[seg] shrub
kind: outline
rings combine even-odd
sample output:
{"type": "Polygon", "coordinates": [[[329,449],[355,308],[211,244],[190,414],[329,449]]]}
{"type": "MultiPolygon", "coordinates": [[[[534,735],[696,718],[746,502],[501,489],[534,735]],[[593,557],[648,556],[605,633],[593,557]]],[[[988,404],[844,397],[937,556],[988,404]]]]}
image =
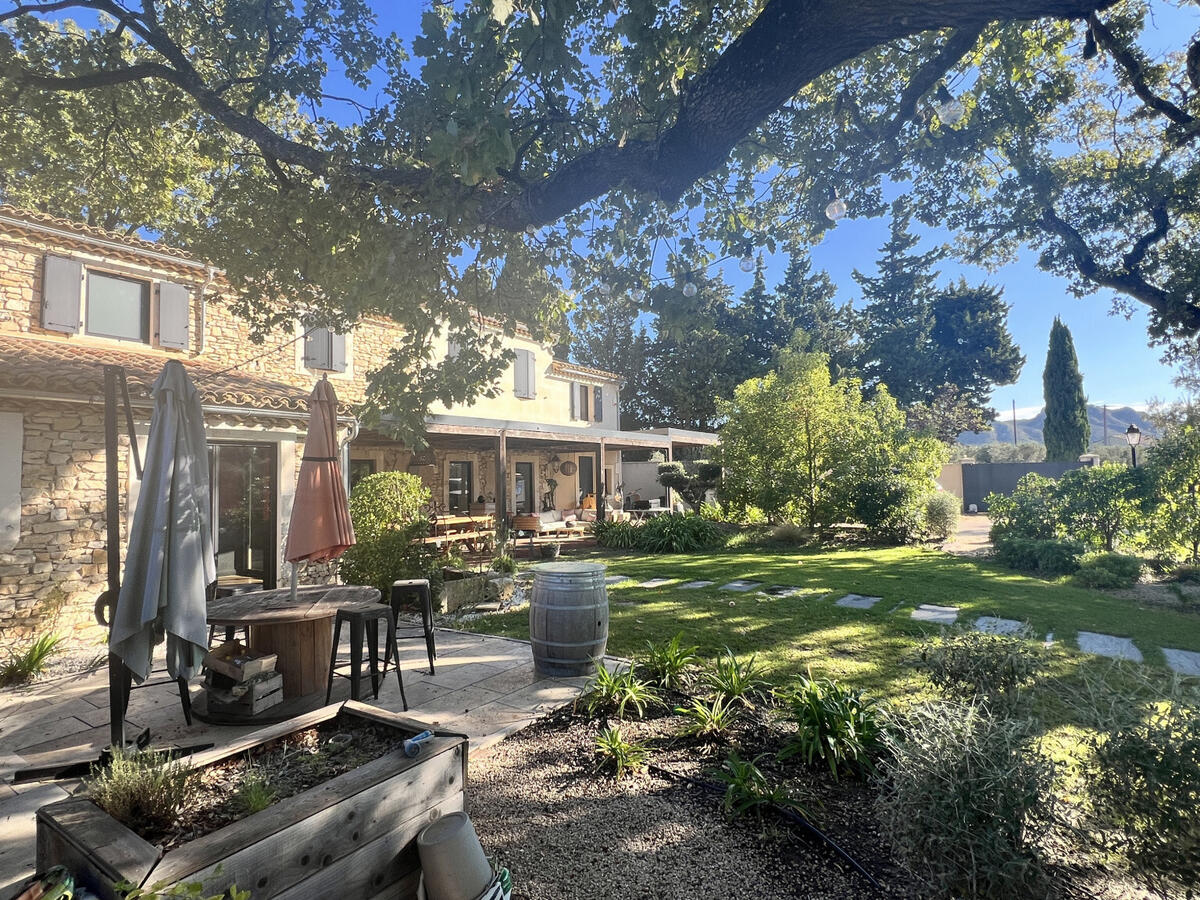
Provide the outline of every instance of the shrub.
{"type": "Polygon", "coordinates": [[[914,706],[883,732],[885,751],[879,765],[884,778],[878,801],[881,820],[895,850],[912,870],[923,876],[937,897],[1028,897],[1044,893],[1043,869],[1033,847],[1045,823],[1053,771],[1051,763],[1029,746],[1028,724],[997,715],[984,704],[931,703],[914,706]]]}
{"type": "Polygon", "coordinates": [[[781,760],[800,755],[809,766],[820,760],[827,764],[835,780],[843,772],[865,773],[872,768],[871,757],[879,748],[881,723],[878,708],[875,702],[858,691],[833,680],[804,677],[796,688],[778,694],[798,731],[779,755],[781,760]]]}
{"type": "Polygon", "coordinates": [[[718,486],[722,475],[721,465],[705,460],[699,460],[691,464],[691,472],[685,462],[677,461],[659,463],[657,470],[657,480],[662,486],[676,490],[685,502],[694,510],[698,511],[703,502],[708,491],[718,486]]]}
{"type": "Polygon", "coordinates": [[[888,474],[865,479],[855,487],[852,493],[852,512],[855,520],[865,525],[876,538],[896,543],[907,543],[913,539],[921,525],[922,499],[917,487],[911,480],[888,474]]]}
{"type": "Polygon", "coordinates": [[[1112,551],[1119,540],[1131,540],[1146,524],[1147,516],[1143,507],[1147,496],[1147,470],[1132,469],[1122,464],[1106,463],[1065,472],[1059,481],[1057,489],[1062,524],[1070,534],[1097,548],[1112,551]]]}
{"type": "Polygon", "coordinates": [[[721,542],[722,532],[718,525],[695,514],[671,514],[655,516],[635,528],[635,548],[650,553],[687,553],[710,549],[721,542]]]}
{"type": "Polygon", "coordinates": [[[590,716],[615,713],[618,718],[624,718],[627,707],[632,705],[638,717],[644,716],[647,707],[659,702],[658,695],[648,683],[636,677],[633,671],[609,672],[602,661],[597,661],[597,674],[589,684],[581,698],[590,716]]]}
{"type": "Polygon", "coordinates": [[[953,537],[957,532],[962,502],[959,498],[949,492],[939,491],[927,496],[924,503],[923,523],[926,535],[934,540],[944,541],[953,537]]]}
{"type": "Polygon", "coordinates": [[[497,572],[509,574],[514,574],[517,570],[517,563],[513,556],[507,553],[500,553],[492,561],[490,565],[491,569],[497,572]]]}
{"type": "Polygon", "coordinates": [[[428,577],[437,566],[437,549],[418,541],[428,534],[428,522],[421,509],[430,499],[430,491],[418,477],[406,472],[380,472],[360,479],[350,495],[349,508],[357,542],[341,556],[340,573],[344,582],[374,586],[387,598],[392,582],[398,579],[428,577]]]}
{"type": "Polygon", "coordinates": [[[60,636],[47,634],[39,638],[25,650],[11,653],[10,658],[0,666],[0,687],[24,683],[44,670],[49,659],[64,638],[60,636]]]}
{"type": "Polygon", "coordinates": [[[611,768],[618,781],[627,772],[634,772],[646,769],[648,754],[648,749],[643,745],[625,740],[619,726],[604,728],[595,739],[596,752],[602,768],[611,768]]]}
{"type": "Polygon", "coordinates": [[[1189,564],[1191,565],[1181,565],[1173,569],[1170,574],[1168,580],[1175,582],[1187,584],[1200,584],[1200,565],[1189,564]]]}
{"type": "Polygon", "coordinates": [[[738,719],[738,710],[725,696],[715,696],[711,700],[693,699],[690,706],[676,708],[675,712],[689,720],[688,724],[681,730],[681,734],[706,738],[718,738],[728,733],[738,719]]]}
{"type": "Polygon", "coordinates": [[[271,805],[276,800],[276,793],[265,774],[260,768],[251,766],[245,771],[235,793],[235,800],[239,808],[248,815],[261,811],[271,805]]]}
{"type": "Polygon", "coordinates": [[[724,763],[722,769],[713,776],[726,785],[723,806],[726,815],[731,818],[737,818],[751,811],[761,814],[762,808],[771,806],[790,807],[804,814],[808,813],[803,804],[782,785],[772,786],[755,761],[742,760],[734,751],[724,763]]]}
{"type": "Polygon", "coordinates": [[[921,649],[922,663],[932,684],[952,699],[963,701],[982,700],[1009,708],[1016,703],[1021,687],[1030,683],[1037,673],[1040,661],[1034,646],[1027,641],[1017,637],[979,633],[974,631],[951,632],[936,640],[928,642],[921,649]]]}
{"type": "Polygon", "coordinates": [[[757,675],[756,657],[752,656],[744,663],[740,662],[731,650],[727,646],[723,654],[714,660],[709,668],[704,671],[703,679],[714,695],[722,697],[731,702],[753,709],[753,699],[766,685],[757,675]]]}
{"type": "Polygon", "coordinates": [[[764,525],[768,521],[766,515],[756,507],[748,505],[740,505],[725,501],[719,501],[715,503],[702,502],[698,512],[703,518],[719,523],[735,525],[764,525]]]}
{"type": "Polygon", "coordinates": [[[1011,495],[989,494],[984,499],[992,523],[991,536],[994,541],[1004,535],[1008,535],[1034,539],[1053,539],[1060,535],[1060,504],[1053,480],[1035,473],[1029,473],[1021,477],[1011,495]]]}
{"type": "Polygon", "coordinates": [[[93,768],[91,776],[84,781],[91,799],[100,807],[122,823],[132,828],[167,829],[175,823],[182,807],[192,792],[198,774],[179,761],[169,760],[159,753],[149,751],[129,753],[117,749],[108,767],[93,768]]]}
{"type": "Polygon", "coordinates": [[[1175,702],[1143,723],[1111,733],[1094,743],[1096,766],[1090,781],[1091,803],[1102,830],[1116,829],[1115,844],[1123,850],[1135,875],[1165,896],[1164,882],[1170,878],[1184,885],[1200,884],[1200,823],[1196,820],[1200,802],[1200,708],[1175,702]]]}
{"type": "Polygon", "coordinates": [[[1092,588],[1109,589],[1127,588],[1137,582],[1141,575],[1143,563],[1139,557],[1112,552],[1102,552],[1085,556],[1073,578],[1080,585],[1092,588]]]}
{"type": "Polygon", "coordinates": [[[637,528],[632,522],[616,521],[607,519],[591,522],[591,532],[600,546],[612,549],[633,549],[637,539],[637,528]]]}
{"type": "Polygon", "coordinates": [[[682,633],[677,633],[671,640],[660,644],[646,641],[647,651],[637,659],[638,668],[645,674],[651,683],[668,690],[682,690],[686,685],[691,670],[700,661],[696,654],[697,646],[682,646],[682,633]]]}
{"type": "Polygon", "coordinates": [[[995,540],[992,556],[1002,564],[1014,569],[1038,574],[1048,578],[1072,573],[1078,569],[1080,559],[1086,551],[1084,544],[1071,540],[1025,538],[1017,535],[1004,535],[995,540]]]}
{"type": "Polygon", "coordinates": [[[783,523],[774,527],[771,532],[772,541],[782,544],[793,546],[806,544],[810,540],[811,532],[806,527],[793,523],[783,523]]]}

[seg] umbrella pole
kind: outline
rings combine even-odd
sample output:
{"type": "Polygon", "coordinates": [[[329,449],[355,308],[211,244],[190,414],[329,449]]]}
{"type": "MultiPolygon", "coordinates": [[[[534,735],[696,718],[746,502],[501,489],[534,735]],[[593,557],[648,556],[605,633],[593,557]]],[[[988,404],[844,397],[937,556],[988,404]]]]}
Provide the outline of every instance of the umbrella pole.
{"type": "MultiPolygon", "coordinates": [[[[109,629],[111,634],[113,617],[120,588],[120,530],[117,405],[118,379],[123,372],[119,366],[105,365],[104,369],[105,387],[105,435],[107,584],[113,602],[109,609],[109,629]]],[[[130,676],[120,657],[110,651],[108,657],[110,716],[110,746],[119,748],[125,745],[125,717],[129,696],[130,676]]]]}
{"type": "Polygon", "coordinates": [[[296,600],[298,591],[298,562],[293,561],[291,565],[290,587],[291,589],[291,599],[293,602],[296,600]]]}

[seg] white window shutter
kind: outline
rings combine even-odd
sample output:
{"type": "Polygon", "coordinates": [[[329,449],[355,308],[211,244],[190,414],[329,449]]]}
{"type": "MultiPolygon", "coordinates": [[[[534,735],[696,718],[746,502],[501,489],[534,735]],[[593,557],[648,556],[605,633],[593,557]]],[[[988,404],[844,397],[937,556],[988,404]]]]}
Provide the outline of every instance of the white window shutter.
{"type": "Polygon", "coordinates": [[[186,350],[188,346],[190,309],[189,292],[186,286],[169,282],[161,282],[158,286],[158,343],[161,347],[186,350]]]}
{"type": "Polygon", "coordinates": [[[346,335],[333,332],[330,332],[330,369],[337,372],[345,372],[347,369],[347,356],[346,335]]]}
{"type": "Polygon", "coordinates": [[[527,360],[528,374],[527,378],[528,386],[528,390],[527,397],[531,399],[536,398],[537,383],[536,368],[536,358],[534,352],[527,352],[527,360]]]}
{"type": "Polygon", "coordinates": [[[569,416],[572,421],[578,419],[577,406],[577,384],[573,382],[569,384],[569,416]]]}
{"type": "Polygon", "coordinates": [[[603,391],[601,386],[595,386],[593,389],[593,420],[599,422],[603,421],[603,391]]]}
{"type": "Polygon", "coordinates": [[[449,338],[447,345],[447,359],[455,359],[460,355],[461,347],[459,343],[454,338],[449,338]]]}
{"type": "Polygon", "coordinates": [[[519,398],[529,398],[529,378],[530,368],[528,364],[529,351],[517,349],[514,367],[515,379],[514,390],[515,396],[519,398]]]}
{"type": "Polygon", "coordinates": [[[332,345],[330,332],[328,328],[314,327],[307,331],[304,342],[304,367],[321,370],[330,370],[332,366],[332,345]]]}
{"type": "Polygon", "coordinates": [[[75,334],[81,327],[81,308],[83,265],[80,261],[46,254],[44,262],[41,322],[44,329],[75,334]]]}

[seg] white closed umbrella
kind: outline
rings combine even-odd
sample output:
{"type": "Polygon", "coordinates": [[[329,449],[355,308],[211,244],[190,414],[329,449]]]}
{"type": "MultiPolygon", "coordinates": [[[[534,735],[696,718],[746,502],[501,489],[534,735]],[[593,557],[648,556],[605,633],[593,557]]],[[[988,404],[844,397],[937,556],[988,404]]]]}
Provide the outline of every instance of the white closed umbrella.
{"type": "Polygon", "coordinates": [[[141,488],[129,532],[128,549],[109,642],[111,652],[119,656],[139,683],[151,672],[153,648],[165,635],[167,667],[172,678],[191,678],[199,668],[207,648],[206,600],[208,587],[217,580],[212,529],[208,453],[200,396],[179,361],[168,361],[152,389],[154,403],[141,488]]]}

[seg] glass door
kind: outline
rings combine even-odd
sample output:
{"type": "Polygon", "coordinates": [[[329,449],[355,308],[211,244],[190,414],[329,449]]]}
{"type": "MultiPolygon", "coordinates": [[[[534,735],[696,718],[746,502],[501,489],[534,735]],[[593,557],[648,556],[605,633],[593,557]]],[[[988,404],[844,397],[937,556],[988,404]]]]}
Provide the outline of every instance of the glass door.
{"type": "Polygon", "coordinates": [[[276,547],[277,525],[276,494],[276,446],[271,444],[209,442],[210,473],[218,576],[235,575],[260,579],[267,590],[276,586],[276,547]]]}
{"type": "Polygon", "coordinates": [[[578,484],[581,503],[585,497],[595,494],[594,475],[594,457],[590,455],[581,455],[577,458],[578,470],[578,484]]]}
{"type": "Polygon", "coordinates": [[[519,514],[530,514],[534,513],[533,495],[534,491],[533,472],[533,462],[517,462],[515,466],[514,489],[514,511],[519,514]]]}
{"type": "Polygon", "coordinates": [[[473,483],[473,469],[471,461],[451,461],[449,465],[448,480],[448,507],[450,511],[463,515],[469,514],[469,510],[472,499],[473,483]]]}

